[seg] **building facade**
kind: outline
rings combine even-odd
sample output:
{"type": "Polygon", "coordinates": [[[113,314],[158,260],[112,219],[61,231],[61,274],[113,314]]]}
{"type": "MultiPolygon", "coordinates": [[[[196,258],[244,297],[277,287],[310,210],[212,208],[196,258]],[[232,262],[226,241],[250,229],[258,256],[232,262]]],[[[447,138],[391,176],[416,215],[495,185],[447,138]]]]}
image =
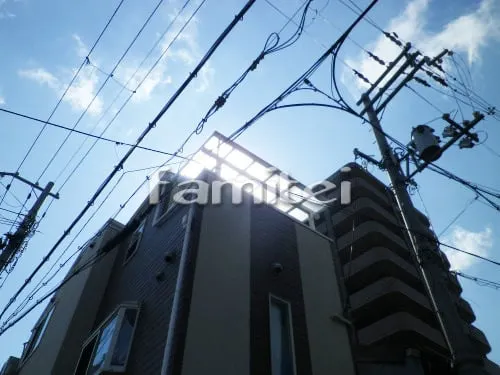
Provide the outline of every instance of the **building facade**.
{"type": "MultiPolygon", "coordinates": [[[[146,199],[126,226],[111,220],[85,246],[69,273],[79,272],[52,299],[36,324],[20,359],[12,358],[4,365],[1,375],[71,375],[120,373],[134,375],[262,374],[277,375],[377,375],[452,375],[449,350],[411,254],[409,242],[391,192],[386,186],[356,164],[349,164],[327,179],[336,185],[349,187],[349,203],[343,204],[345,191],[338,189],[323,194],[328,204],[303,199],[301,187],[293,200],[286,203],[257,202],[255,185],[249,193],[240,193],[241,182],[226,183],[220,188],[221,202],[180,204],[173,200],[177,178],[171,173],[163,177],[171,183],[159,190],[159,202],[153,206],[146,199]],[[136,223],[132,233],[121,235],[131,223],[136,223]],[[235,195],[241,195],[241,203],[234,204],[235,195]]],[[[228,152],[206,146],[202,159],[211,165],[197,178],[206,183],[213,198],[214,180],[227,179],[227,167],[243,176],[257,176],[257,166],[270,168],[265,162],[232,142],[228,152]],[[237,151],[252,160],[248,162],[240,155],[231,163],[230,155],[237,151]],[[222,165],[210,161],[215,155],[224,159],[222,165]]],[[[485,366],[485,373],[498,374],[498,367],[484,357],[490,348],[484,334],[472,325],[475,317],[471,307],[460,296],[460,283],[450,272],[446,256],[440,252],[440,258],[466,329],[477,348],[475,355],[485,366]]],[[[425,215],[417,213],[428,229],[430,224],[425,215]]],[[[265,184],[277,175],[276,171],[261,181],[265,184]]],[[[229,140],[217,135],[227,145],[229,140]]],[[[435,236],[429,228],[427,236],[435,236]]]]}

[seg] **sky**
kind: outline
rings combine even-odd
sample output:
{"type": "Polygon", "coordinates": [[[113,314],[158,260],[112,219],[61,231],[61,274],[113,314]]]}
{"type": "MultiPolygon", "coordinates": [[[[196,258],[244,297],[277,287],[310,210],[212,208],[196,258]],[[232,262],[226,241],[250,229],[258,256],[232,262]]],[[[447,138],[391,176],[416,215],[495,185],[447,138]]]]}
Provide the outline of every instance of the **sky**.
{"type": "MultiPolygon", "coordinates": [[[[162,57],[162,53],[202,1],[191,0],[169,30],[165,29],[185,3],[180,0],[164,0],[130,49],[126,49],[160,0],[125,0],[96,47],[88,53],[119,1],[0,0],[0,107],[47,120],[85,57],[90,56],[55,112],[52,122],[133,144],[245,2],[241,0],[206,0],[184,31],[162,57]],[[120,109],[130,95],[130,101],[120,109]],[[156,59],[155,68],[148,74],[156,59]]],[[[4,306],[126,152],[128,147],[105,142],[95,143],[86,137],[47,126],[20,169],[19,165],[41,129],[42,124],[0,112],[1,170],[12,172],[18,170],[22,176],[43,186],[52,180],[61,199],[47,201],[40,212],[47,212],[12,273],[1,281],[0,306],[4,306]],[[91,147],[88,156],[78,163],[91,147]]],[[[380,0],[369,16],[373,22],[432,57],[446,48],[454,51],[453,58],[446,58],[442,65],[490,103],[500,103],[498,62],[500,34],[500,0],[380,0]]],[[[378,150],[368,125],[347,113],[325,108],[299,107],[268,113],[238,139],[240,145],[307,184],[324,179],[346,163],[354,161],[353,148],[378,157],[378,150]]],[[[185,156],[195,151],[216,130],[227,136],[248,120],[314,63],[324,51],[356,17],[340,0],[314,0],[302,37],[290,47],[266,57],[234,92],[225,105],[184,148],[185,156]]],[[[143,142],[144,146],[172,153],[195,127],[218,96],[229,87],[260,53],[269,34],[281,30],[287,20],[265,1],[259,0],[228,37],[207,64],[143,142]]],[[[500,217],[497,211],[475,199],[473,193],[458,184],[427,170],[415,177],[419,190],[411,195],[416,206],[428,215],[441,241],[499,261],[500,217]]],[[[54,264],[51,274],[112,216],[145,179],[150,167],[162,164],[167,156],[138,149],[124,166],[115,189],[106,196],[118,180],[117,176],[27,289],[29,293],[54,264]]],[[[385,131],[407,145],[412,127],[427,122],[440,134],[446,124],[439,118],[443,112],[455,114],[457,120],[471,119],[473,109],[427,87],[411,85],[426,101],[405,87],[384,111],[382,122],[385,131]]],[[[367,86],[352,74],[353,67],[373,82],[383,70],[360,46],[388,62],[398,54],[398,48],[368,22],[361,22],[341,48],[335,74],[343,97],[353,106],[367,86]]],[[[450,148],[437,164],[472,182],[500,189],[500,131],[495,119],[489,116],[476,127],[483,143],[471,149],[450,148]]],[[[498,291],[461,278],[464,298],[469,301],[478,319],[474,324],[485,332],[492,348],[489,358],[500,363],[500,330],[496,321],[500,303],[498,291]]],[[[10,355],[19,355],[42,308],[43,304],[0,338],[0,363],[10,355]]],[[[460,253],[445,249],[454,269],[500,283],[497,266],[460,253]]],[[[18,211],[28,195],[30,189],[15,181],[0,208],[18,211]]],[[[120,211],[116,219],[125,223],[147,194],[147,184],[120,211]]],[[[330,65],[328,60],[311,78],[311,82],[324,91],[330,91],[330,65]]],[[[273,4],[290,17],[303,2],[298,0],[270,0],[273,4]]],[[[293,94],[286,103],[320,100],[315,94],[293,94]]],[[[37,295],[42,295],[60,280],[71,261],[37,295]]],[[[294,32],[295,26],[289,23],[281,33],[283,40],[294,32]]],[[[387,176],[373,166],[366,167],[386,183],[387,176]]],[[[15,217],[2,209],[1,218],[11,219],[15,217]]],[[[2,221],[1,234],[11,228],[2,221]]],[[[370,2],[361,0],[355,2],[363,8],[370,2]]],[[[12,306],[17,307],[26,293],[12,306]]],[[[27,202],[33,204],[34,195],[27,202]]]]}

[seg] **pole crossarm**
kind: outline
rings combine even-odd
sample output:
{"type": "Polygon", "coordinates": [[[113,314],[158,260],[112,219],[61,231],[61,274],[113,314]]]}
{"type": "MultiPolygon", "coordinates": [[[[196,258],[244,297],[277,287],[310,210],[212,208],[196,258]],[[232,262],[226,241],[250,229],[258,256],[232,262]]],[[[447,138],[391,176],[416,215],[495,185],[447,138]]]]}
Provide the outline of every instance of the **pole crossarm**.
{"type": "MultiPolygon", "coordinates": [[[[39,183],[34,183],[20,176],[18,172],[6,172],[0,171],[0,178],[4,177],[5,176],[10,176],[28,185],[37,190],[42,191],[45,189],[38,184],[39,183]]],[[[56,199],[60,199],[58,198],[60,197],[58,193],[49,193],[48,195],[56,199]]]]}

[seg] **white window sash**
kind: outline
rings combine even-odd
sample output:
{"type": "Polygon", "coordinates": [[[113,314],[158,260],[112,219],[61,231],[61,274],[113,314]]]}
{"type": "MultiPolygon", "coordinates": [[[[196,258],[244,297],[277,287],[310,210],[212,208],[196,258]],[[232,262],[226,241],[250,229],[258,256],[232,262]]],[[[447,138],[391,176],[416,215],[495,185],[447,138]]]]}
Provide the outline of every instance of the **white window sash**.
{"type": "MultiPolygon", "coordinates": [[[[293,375],[297,375],[296,368],[296,364],[295,347],[293,329],[293,320],[291,308],[291,304],[287,301],[272,294],[269,294],[269,302],[268,306],[269,310],[269,339],[271,344],[272,325],[271,316],[271,309],[273,300],[277,302],[286,306],[287,313],[288,329],[290,343],[291,349],[290,347],[291,352],[293,372],[293,375]]],[[[272,365],[272,352],[271,355],[271,367],[272,365]]],[[[281,375],[279,374],[271,374],[274,375],[281,375]]]]}
{"type": "Polygon", "coordinates": [[[81,350],[79,359],[75,366],[73,374],[76,373],[78,363],[80,360],[86,346],[90,344],[93,339],[97,338],[92,349],[92,353],[86,368],[86,373],[95,358],[96,352],[104,327],[116,317],[117,319],[113,335],[102,365],[100,371],[122,372],[126,369],[133,340],[134,340],[135,332],[140,312],[140,303],[127,302],[119,305],[112,313],[108,315],[98,327],[94,331],[84,343],[81,350]],[[136,310],[136,317],[132,332],[130,341],[128,345],[126,358],[123,365],[117,366],[118,365],[112,366],[111,363],[113,355],[124,317],[125,313],[127,309],[132,309],[136,310]]]}

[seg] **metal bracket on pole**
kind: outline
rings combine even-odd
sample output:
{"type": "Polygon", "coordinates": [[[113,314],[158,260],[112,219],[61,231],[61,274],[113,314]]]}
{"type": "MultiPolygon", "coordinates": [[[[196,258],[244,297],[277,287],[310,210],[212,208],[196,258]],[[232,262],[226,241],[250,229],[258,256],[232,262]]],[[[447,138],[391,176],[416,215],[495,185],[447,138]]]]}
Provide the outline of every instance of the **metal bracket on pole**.
{"type": "MultiPolygon", "coordinates": [[[[448,122],[453,126],[457,126],[461,131],[451,138],[444,146],[440,148],[440,152],[442,153],[452,146],[456,141],[464,135],[469,133],[470,130],[486,116],[478,112],[473,112],[474,119],[471,121],[464,121],[464,125],[463,127],[458,124],[451,119],[448,114],[443,114],[443,119],[448,122]]],[[[407,175],[407,180],[411,179],[415,175],[425,169],[430,163],[425,161],[419,165],[408,177],[407,175]]]]}
{"type": "Polygon", "coordinates": [[[383,169],[384,168],[383,163],[368,155],[360,151],[359,149],[355,148],[353,151],[355,157],[359,157],[375,165],[381,169],[383,169]]]}
{"type": "MultiPolygon", "coordinates": [[[[40,187],[38,183],[34,183],[20,176],[18,172],[13,173],[11,172],[0,172],[0,178],[6,176],[10,176],[30,186],[35,189],[39,190],[40,191],[44,191],[44,188],[40,187]]],[[[48,195],[56,199],[59,199],[59,194],[57,193],[48,193],[48,195]]]]}

